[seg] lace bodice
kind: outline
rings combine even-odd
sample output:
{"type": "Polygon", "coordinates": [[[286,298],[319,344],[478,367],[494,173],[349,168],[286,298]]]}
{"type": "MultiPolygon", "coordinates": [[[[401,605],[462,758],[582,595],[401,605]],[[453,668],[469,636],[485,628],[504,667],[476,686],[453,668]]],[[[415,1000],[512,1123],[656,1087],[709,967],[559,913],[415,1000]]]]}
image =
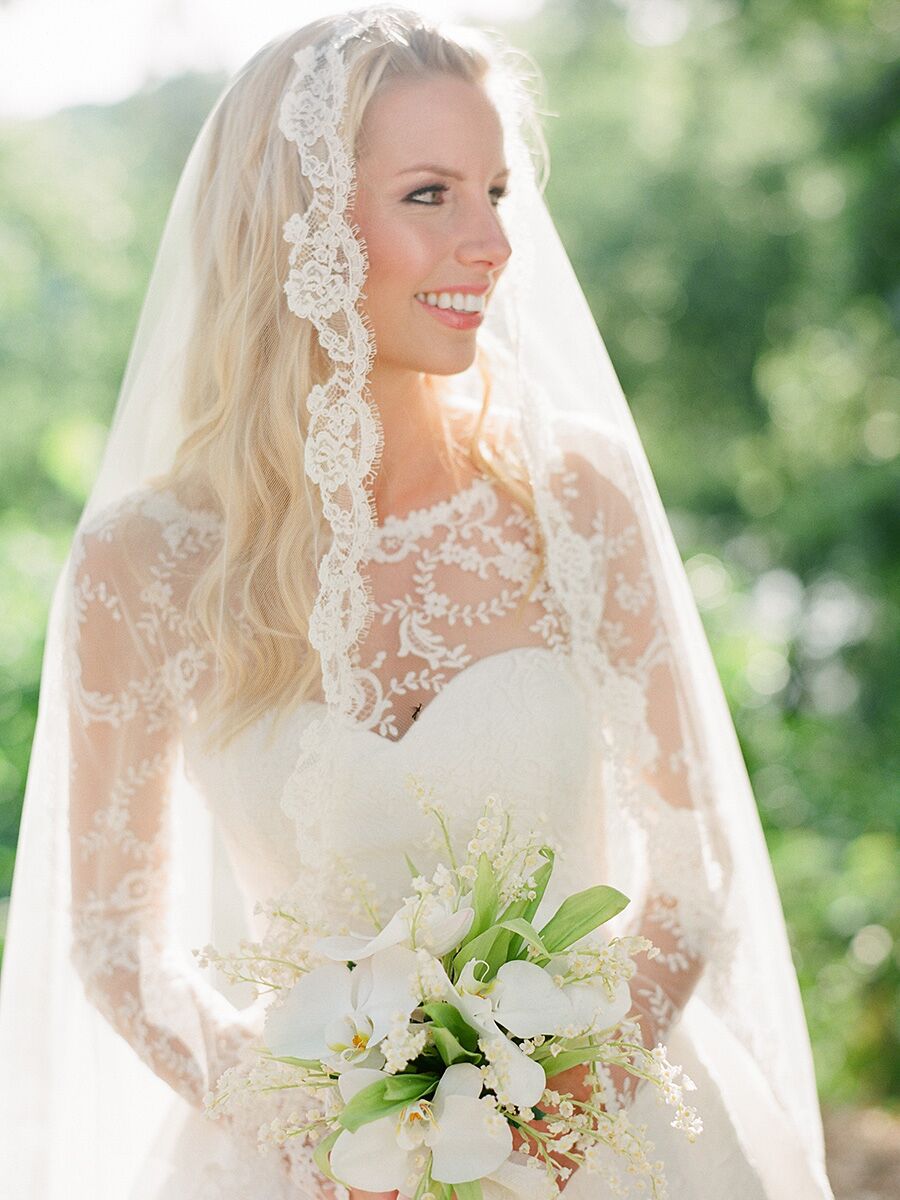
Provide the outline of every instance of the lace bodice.
{"type": "MultiPolygon", "coordinates": [[[[525,596],[537,560],[533,518],[492,481],[479,475],[453,497],[374,529],[368,564],[375,616],[353,660],[361,694],[360,722],[327,763],[327,779],[313,796],[289,785],[302,731],[322,709],[321,696],[298,703],[273,739],[268,717],[249,728],[222,751],[207,754],[195,723],[197,695],[212,679],[213,657],[185,616],[189,589],[222,535],[216,515],[183,507],[170,492],[137,491],[84,525],[73,552],[69,621],[73,957],[90,997],[148,1065],[194,1106],[256,1034],[259,1014],[238,1010],[207,981],[172,935],[167,908],[171,782],[180,761],[215,815],[248,902],[265,900],[293,882],[311,857],[340,852],[341,862],[365,873],[386,912],[409,887],[402,851],[424,853],[424,832],[403,782],[410,773],[424,779],[457,817],[461,831],[488,791],[502,791],[528,821],[546,817],[548,833],[562,844],[564,863],[544,910],[566,893],[601,881],[624,887],[633,902],[621,919],[623,931],[644,933],[664,950],[633,979],[633,995],[647,1041],[662,1037],[690,996],[717,928],[720,886],[707,861],[678,714],[678,698],[637,532],[623,494],[609,484],[603,509],[590,513],[580,534],[593,557],[606,651],[633,686],[627,721],[642,720],[642,811],[624,811],[604,789],[603,756],[571,658],[564,622],[545,577],[525,596]],[[611,877],[602,839],[609,821],[631,823],[638,871],[630,879],[611,877]]],[[[309,900],[340,913],[340,898],[325,891],[309,900]]]]}
{"type": "Polygon", "coordinates": [[[354,657],[355,676],[365,699],[359,715],[365,726],[393,739],[401,736],[446,683],[481,658],[507,647],[530,645],[563,648],[559,613],[543,578],[528,600],[525,591],[538,561],[532,523],[522,508],[499,494],[497,487],[481,475],[447,500],[401,517],[391,516],[375,529],[366,568],[372,580],[374,608],[372,627],[354,657]]]}

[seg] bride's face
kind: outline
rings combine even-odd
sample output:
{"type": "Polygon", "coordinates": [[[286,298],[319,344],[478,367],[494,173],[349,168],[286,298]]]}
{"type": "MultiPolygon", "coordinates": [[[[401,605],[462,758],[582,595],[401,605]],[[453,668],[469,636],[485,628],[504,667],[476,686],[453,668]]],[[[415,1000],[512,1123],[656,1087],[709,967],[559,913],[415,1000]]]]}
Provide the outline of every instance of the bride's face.
{"type": "Polygon", "coordinates": [[[393,81],[370,102],[362,127],[357,164],[357,193],[352,215],[367,247],[368,269],[363,306],[374,331],[378,365],[442,375],[463,372],[474,361],[477,329],[484,317],[428,305],[442,292],[484,297],[486,302],[512,251],[502,226],[502,197],[508,174],[504,157],[502,127],[496,111],[483,89],[447,74],[422,80],[393,81]]]}

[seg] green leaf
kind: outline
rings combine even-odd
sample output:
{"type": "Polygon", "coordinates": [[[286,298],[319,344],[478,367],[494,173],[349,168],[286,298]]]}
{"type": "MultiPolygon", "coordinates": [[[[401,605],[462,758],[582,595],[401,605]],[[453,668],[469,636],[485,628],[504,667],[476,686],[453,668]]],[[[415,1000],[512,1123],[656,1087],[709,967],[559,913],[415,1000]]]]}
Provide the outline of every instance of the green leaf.
{"type": "Polygon", "coordinates": [[[411,1074],[385,1077],[374,1081],[354,1095],[339,1115],[341,1126],[354,1132],[364,1124],[390,1114],[433,1090],[437,1083],[437,1078],[432,1075],[411,1074]]]}
{"type": "Polygon", "coordinates": [[[492,925],[496,919],[499,897],[496,878],[489,858],[483,851],[478,858],[477,872],[473,894],[474,919],[463,945],[477,936],[492,925]]]}
{"type": "Polygon", "coordinates": [[[457,1200],[483,1200],[483,1193],[480,1181],[459,1182],[452,1185],[456,1193],[457,1200]]]}
{"type": "Polygon", "coordinates": [[[411,877],[415,878],[421,874],[411,859],[408,853],[404,852],[404,857],[411,873],[411,877]]]}
{"type": "Polygon", "coordinates": [[[434,1026],[442,1027],[452,1033],[462,1046],[468,1050],[477,1050],[479,1033],[471,1027],[456,1007],[449,1002],[430,1002],[422,1006],[422,1010],[431,1020],[434,1026]]]}
{"type": "MultiPolygon", "coordinates": [[[[500,921],[521,917],[529,921],[533,921],[542,900],[553,869],[555,854],[551,847],[546,846],[539,848],[539,852],[547,861],[531,876],[531,888],[535,893],[534,899],[523,898],[511,903],[498,919],[500,921]]],[[[525,956],[523,939],[518,936],[512,936],[507,943],[506,952],[507,960],[518,959],[525,956]]]]}
{"type": "Polygon", "coordinates": [[[586,1046],[562,1052],[554,1057],[548,1053],[540,1058],[536,1052],[532,1058],[543,1066],[548,1079],[572,1067],[595,1060],[604,1053],[605,1047],[601,1045],[586,1046]]]}
{"type": "Polygon", "coordinates": [[[276,1061],[299,1067],[308,1068],[322,1067],[320,1060],[307,1060],[289,1056],[279,1056],[268,1054],[265,1056],[272,1061],[276,1061]]]}
{"type": "Polygon", "coordinates": [[[407,1073],[389,1076],[384,1082],[384,1096],[386,1100],[394,1100],[401,1099],[405,1102],[412,1098],[416,1099],[438,1083],[437,1079],[434,1075],[418,1073],[407,1073]]]}
{"type": "Polygon", "coordinates": [[[331,1170],[328,1158],[330,1151],[343,1130],[337,1129],[328,1134],[316,1147],[313,1155],[314,1161],[319,1171],[329,1179],[336,1182],[340,1182],[331,1170]]]}
{"type": "MultiPolygon", "coordinates": [[[[508,933],[495,924],[491,926],[469,942],[463,944],[454,957],[451,969],[452,978],[458,978],[466,963],[473,959],[485,960],[489,964],[488,979],[493,972],[489,969],[497,954],[497,944],[501,941],[504,948],[508,943],[508,933]]],[[[499,959],[497,966],[503,961],[499,959]]]]}
{"type": "Polygon", "coordinates": [[[629,902],[629,898],[613,888],[603,885],[598,885],[574,894],[565,900],[554,915],[539,932],[549,953],[556,953],[567,948],[580,938],[621,912],[629,902]]]}
{"type": "Polygon", "coordinates": [[[532,876],[532,888],[536,894],[534,899],[527,901],[526,908],[523,914],[525,918],[532,921],[542,900],[555,863],[555,853],[548,845],[540,848],[539,853],[549,860],[539,868],[532,876]]]}
{"type": "Polygon", "coordinates": [[[514,917],[507,920],[503,920],[498,923],[502,928],[508,929],[520,935],[522,939],[548,958],[550,955],[541,937],[531,923],[523,917],[514,917]]]}
{"type": "Polygon", "coordinates": [[[448,1066],[460,1061],[470,1062],[474,1064],[479,1064],[483,1057],[481,1053],[467,1050],[449,1030],[441,1027],[435,1027],[432,1032],[434,1044],[438,1050],[444,1063],[448,1066]]]}
{"type": "Polygon", "coordinates": [[[512,959],[523,957],[524,938],[508,926],[509,921],[520,918],[530,921],[535,914],[543,896],[552,871],[555,855],[550,847],[541,847],[540,852],[548,861],[535,872],[532,878],[532,887],[536,894],[534,899],[524,898],[511,902],[495,922],[476,936],[462,944],[452,962],[452,974],[456,979],[468,961],[475,958],[485,960],[489,966],[484,979],[491,979],[503,963],[512,959]]]}

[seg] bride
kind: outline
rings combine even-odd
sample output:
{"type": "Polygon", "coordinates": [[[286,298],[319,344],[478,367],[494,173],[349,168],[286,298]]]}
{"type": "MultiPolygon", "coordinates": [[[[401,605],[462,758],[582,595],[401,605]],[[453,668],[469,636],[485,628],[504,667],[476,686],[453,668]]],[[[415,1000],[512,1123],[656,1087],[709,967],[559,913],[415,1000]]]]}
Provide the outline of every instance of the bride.
{"type": "MultiPolygon", "coordinates": [[[[338,1200],[349,1193],[318,1174],[309,1147],[256,1151],[256,1121],[209,1118],[202,1102],[222,1072],[249,1052],[261,1034],[266,999],[203,970],[190,950],[259,935],[265,902],[300,881],[311,917],[362,930],[366,917],[340,883],[343,869],[364,875],[376,911],[388,915],[409,886],[403,851],[432,852],[408,781],[427,788],[461,838],[488,793],[502,795],[524,826],[541,825],[561,848],[546,915],[571,891],[606,882],[631,897],[609,933],[643,932],[662,950],[632,978],[633,1011],[648,1047],[662,1041],[694,1081],[704,1132],[690,1145],[647,1089],[609,1073],[607,1099],[646,1126],[677,1200],[819,1200],[829,1197],[809,1043],[777,893],[734,729],[645,455],[597,330],[542,199],[543,148],[527,60],[490,34],[431,25],[402,8],[383,6],[319,20],[262,48],[227,86],[200,133],[178,185],[129,361],[105,457],[53,599],[10,917],[0,1016],[0,1137],[10,1200],[338,1200]]],[[[596,1176],[576,1169],[563,1188],[569,1200],[614,1194],[596,1176]]],[[[550,1080],[561,1091],[585,1086],[583,1067],[550,1080]]]]}

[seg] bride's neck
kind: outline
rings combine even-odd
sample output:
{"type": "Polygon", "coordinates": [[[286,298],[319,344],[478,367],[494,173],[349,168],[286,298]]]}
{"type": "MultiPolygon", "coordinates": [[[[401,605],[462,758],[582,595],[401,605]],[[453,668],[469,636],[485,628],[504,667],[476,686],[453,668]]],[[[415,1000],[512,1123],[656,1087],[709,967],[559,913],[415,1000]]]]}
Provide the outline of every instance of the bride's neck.
{"type": "Polygon", "coordinates": [[[369,379],[370,395],[378,407],[384,434],[383,453],[374,486],[375,505],[380,515],[419,506],[417,502],[435,492],[439,495],[462,482],[458,468],[450,452],[450,418],[444,402],[443,388],[430,377],[406,372],[402,379],[389,380],[375,377],[375,372],[369,379]]]}

